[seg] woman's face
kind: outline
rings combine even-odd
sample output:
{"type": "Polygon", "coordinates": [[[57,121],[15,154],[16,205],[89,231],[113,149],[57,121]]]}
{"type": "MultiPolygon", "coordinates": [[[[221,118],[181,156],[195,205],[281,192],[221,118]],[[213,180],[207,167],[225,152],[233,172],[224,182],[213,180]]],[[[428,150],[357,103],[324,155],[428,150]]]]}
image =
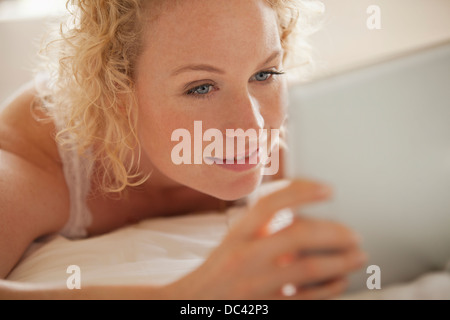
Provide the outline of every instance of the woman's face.
{"type": "MultiPolygon", "coordinates": [[[[214,154],[215,158],[227,159],[226,146],[232,138],[226,135],[226,129],[253,129],[259,134],[261,129],[280,129],[285,117],[285,93],[286,85],[283,76],[270,74],[282,70],[283,53],[279,35],[276,14],[263,0],[207,0],[181,1],[161,14],[157,20],[147,23],[144,43],[144,50],[138,61],[136,82],[139,107],[138,133],[145,161],[151,163],[152,168],[178,183],[224,200],[233,200],[241,198],[253,191],[262,180],[263,165],[249,166],[208,164],[204,161],[194,165],[194,153],[205,149],[211,142],[202,140],[202,134],[209,129],[218,129],[223,135],[223,149],[214,154]],[[172,133],[178,129],[186,129],[191,135],[191,164],[176,164],[173,160],[172,150],[183,140],[172,141],[172,133]],[[202,130],[199,137],[198,130],[194,133],[194,121],[201,121],[202,130]]],[[[245,146],[246,156],[255,151],[247,139],[245,146]]],[[[238,148],[236,156],[242,156],[238,148]]]]}

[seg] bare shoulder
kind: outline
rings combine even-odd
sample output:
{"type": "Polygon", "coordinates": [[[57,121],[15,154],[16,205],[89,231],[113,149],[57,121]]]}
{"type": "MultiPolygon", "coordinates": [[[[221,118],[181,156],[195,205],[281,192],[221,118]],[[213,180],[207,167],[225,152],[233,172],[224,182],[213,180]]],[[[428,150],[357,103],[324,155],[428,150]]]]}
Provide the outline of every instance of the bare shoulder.
{"type": "MultiPolygon", "coordinates": [[[[61,167],[61,162],[55,140],[55,127],[53,122],[49,122],[37,121],[33,115],[31,109],[32,104],[36,102],[36,92],[33,86],[29,85],[24,87],[0,112],[0,149],[6,151],[10,152],[22,158],[47,171],[50,171],[55,174],[62,172],[61,167]]],[[[34,114],[40,117],[46,117],[37,109],[34,114]]]]}
{"type": "Polygon", "coordinates": [[[67,221],[69,213],[69,195],[65,181],[54,136],[54,125],[50,123],[40,123],[33,118],[30,106],[36,96],[33,88],[28,88],[18,95],[0,111],[0,247],[0,278],[4,277],[18,261],[29,244],[37,238],[41,236],[59,231],[67,221]]]}

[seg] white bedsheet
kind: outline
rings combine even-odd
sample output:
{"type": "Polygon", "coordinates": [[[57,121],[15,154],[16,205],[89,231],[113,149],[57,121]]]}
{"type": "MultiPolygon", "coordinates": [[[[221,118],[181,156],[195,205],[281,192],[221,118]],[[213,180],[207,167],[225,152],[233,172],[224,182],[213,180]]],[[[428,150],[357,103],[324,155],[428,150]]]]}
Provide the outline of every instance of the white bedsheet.
{"type": "Polygon", "coordinates": [[[65,284],[69,274],[65,273],[69,265],[76,265],[81,268],[81,284],[117,284],[122,283],[133,284],[138,283],[165,284],[175,280],[192,270],[202,263],[211,250],[218,245],[228,230],[228,220],[231,213],[240,209],[235,209],[224,213],[213,212],[180,217],[151,219],[118,230],[101,236],[80,240],[70,240],[58,235],[33,244],[28,250],[19,264],[8,277],[8,280],[28,282],[47,282],[65,284]]]}
{"type": "MultiPolygon", "coordinates": [[[[243,211],[242,207],[231,208],[225,213],[212,212],[188,216],[147,220],[104,235],[83,240],[69,240],[61,236],[54,236],[35,243],[30,247],[18,265],[9,276],[8,280],[34,283],[39,282],[59,283],[64,286],[70,274],[66,272],[69,265],[78,265],[81,270],[81,285],[92,284],[144,284],[162,285],[172,282],[193,270],[202,263],[211,251],[219,244],[231,225],[243,211]]],[[[394,285],[377,290],[368,290],[344,295],[339,299],[450,299],[450,272],[444,270],[441,272],[429,273],[411,282],[394,285]]]]}

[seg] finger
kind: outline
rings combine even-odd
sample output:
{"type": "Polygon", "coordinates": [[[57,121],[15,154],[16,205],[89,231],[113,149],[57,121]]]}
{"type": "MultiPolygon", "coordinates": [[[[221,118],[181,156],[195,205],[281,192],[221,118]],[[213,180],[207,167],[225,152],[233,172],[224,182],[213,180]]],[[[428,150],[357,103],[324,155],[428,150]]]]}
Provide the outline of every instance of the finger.
{"type": "Polygon", "coordinates": [[[291,254],[296,255],[300,253],[307,254],[313,252],[329,252],[346,250],[355,247],[359,247],[359,236],[347,227],[337,222],[305,218],[295,218],[292,224],[270,236],[259,239],[258,242],[260,247],[265,249],[261,253],[262,257],[269,260],[277,257],[283,254],[291,254]]]}
{"type": "Polygon", "coordinates": [[[282,285],[288,283],[293,283],[300,287],[325,282],[337,278],[346,276],[347,274],[360,268],[366,263],[367,259],[366,255],[358,249],[354,249],[338,254],[315,256],[311,256],[297,260],[289,265],[282,267],[274,267],[267,277],[266,286],[268,292],[276,291],[282,285]]]}
{"type": "Polygon", "coordinates": [[[286,297],[287,296],[283,297],[288,300],[318,300],[335,298],[344,292],[348,286],[348,281],[344,278],[339,278],[323,284],[319,286],[310,287],[301,289],[297,289],[296,293],[286,297]]]}
{"type": "Polygon", "coordinates": [[[238,227],[242,235],[247,236],[252,236],[257,235],[259,231],[265,227],[279,210],[303,205],[324,200],[331,196],[331,188],[319,183],[307,180],[292,180],[287,183],[287,185],[271,193],[262,197],[249,207],[247,215],[243,217],[238,227]]]}
{"type": "Polygon", "coordinates": [[[352,250],[338,254],[318,256],[312,256],[295,261],[288,265],[281,267],[273,265],[271,269],[268,269],[266,274],[259,273],[260,278],[264,280],[264,286],[260,287],[261,294],[268,295],[278,291],[281,286],[288,283],[293,283],[300,287],[321,283],[340,277],[346,276],[350,273],[362,267],[367,261],[366,255],[356,248],[352,250]]]}

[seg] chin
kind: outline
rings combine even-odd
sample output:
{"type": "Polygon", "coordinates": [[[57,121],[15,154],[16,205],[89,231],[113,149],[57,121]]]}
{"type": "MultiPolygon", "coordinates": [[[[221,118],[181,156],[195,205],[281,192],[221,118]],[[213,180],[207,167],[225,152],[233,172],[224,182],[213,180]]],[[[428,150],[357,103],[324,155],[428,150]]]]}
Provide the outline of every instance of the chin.
{"type": "Polygon", "coordinates": [[[181,168],[177,167],[162,171],[164,174],[175,182],[216,198],[227,201],[234,201],[245,197],[253,192],[262,182],[264,169],[263,167],[245,172],[238,173],[204,165],[202,166],[190,166],[181,168]],[[188,170],[192,168],[193,170],[188,170]]]}
{"type": "MultiPolygon", "coordinates": [[[[228,201],[232,201],[240,199],[249,195],[261,184],[263,176],[262,173],[262,169],[245,174],[237,175],[234,178],[233,175],[228,175],[225,180],[221,183],[215,184],[214,188],[209,188],[209,190],[205,190],[204,192],[222,200],[228,201]]],[[[219,178],[217,181],[223,180],[219,178]]]]}

